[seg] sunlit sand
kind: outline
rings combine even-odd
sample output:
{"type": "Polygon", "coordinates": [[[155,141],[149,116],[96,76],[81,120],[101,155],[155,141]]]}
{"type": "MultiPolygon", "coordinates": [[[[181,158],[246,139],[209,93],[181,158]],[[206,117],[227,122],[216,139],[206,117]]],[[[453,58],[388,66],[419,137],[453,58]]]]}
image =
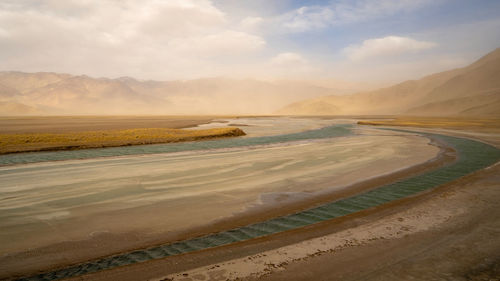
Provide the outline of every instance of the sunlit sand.
{"type": "MultiPolygon", "coordinates": [[[[440,149],[430,144],[427,138],[401,133],[387,133],[383,136],[371,135],[368,130],[359,130],[355,135],[315,141],[303,141],[258,147],[228,149],[200,152],[185,152],[88,160],[74,160],[33,164],[0,168],[3,193],[13,195],[2,201],[2,250],[10,255],[28,248],[32,249],[63,245],[69,246],[67,254],[75,257],[90,258],[88,249],[79,248],[79,244],[95,240],[100,246],[94,253],[104,254],[108,251],[122,251],[143,245],[147,241],[154,242],[160,235],[174,237],[174,234],[189,233],[188,229],[209,226],[214,220],[229,219],[235,220],[248,212],[263,210],[338,191],[354,183],[419,164],[435,158],[440,149]],[[117,243],[125,234],[134,235],[136,242],[124,240],[122,244],[117,243]],[[101,243],[111,238],[116,240],[108,247],[101,243]],[[127,225],[124,220],[134,222],[127,225]]],[[[262,129],[263,134],[272,123],[268,120],[262,129]]],[[[257,135],[258,127],[255,121],[253,125],[257,135]]]]}

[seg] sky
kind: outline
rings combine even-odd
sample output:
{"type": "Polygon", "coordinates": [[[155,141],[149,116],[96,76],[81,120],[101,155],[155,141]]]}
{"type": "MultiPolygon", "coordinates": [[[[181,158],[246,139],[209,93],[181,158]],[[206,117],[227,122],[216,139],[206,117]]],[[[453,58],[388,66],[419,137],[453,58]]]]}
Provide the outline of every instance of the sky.
{"type": "Polygon", "coordinates": [[[167,80],[183,80],[207,77],[225,77],[271,79],[334,79],[350,81],[393,82],[419,78],[425,75],[466,65],[500,46],[500,0],[382,0],[378,1],[358,0],[318,1],[270,0],[122,0],[0,0],[0,70],[34,72],[42,71],[57,72],[112,78],[128,76],[140,79],[167,80]]]}

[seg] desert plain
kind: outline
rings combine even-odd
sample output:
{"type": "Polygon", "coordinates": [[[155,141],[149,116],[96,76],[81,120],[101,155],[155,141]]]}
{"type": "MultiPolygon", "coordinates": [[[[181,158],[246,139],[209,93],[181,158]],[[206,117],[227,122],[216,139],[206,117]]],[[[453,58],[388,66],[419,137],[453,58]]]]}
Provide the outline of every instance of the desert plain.
{"type": "MultiPolygon", "coordinates": [[[[47,272],[108,256],[199,237],[283,216],[370,190],[379,186],[437,169],[455,161],[456,152],[446,144],[415,132],[427,132],[474,138],[497,147],[500,143],[498,122],[489,118],[461,124],[459,119],[406,118],[403,125],[400,118],[379,119],[368,125],[365,117],[208,117],[187,130],[205,130],[210,128],[239,126],[246,134],[233,140],[258,139],[268,140],[258,144],[158,153],[97,157],[76,156],[72,159],[0,166],[2,189],[2,278],[34,276],[39,272],[47,272]],[[347,126],[349,133],[320,138],[292,139],[277,142],[271,141],[273,136],[295,136],[330,126],[347,126]],[[408,119],[413,121],[410,133],[379,128],[407,128],[408,119]]],[[[162,258],[151,258],[146,261],[77,276],[78,280],[140,280],[237,280],[257,279],[270,280],[307,280],[319,274],[327,280],[355,280],[368,274],[381,280],[426,276],[415,266],[395,274],[393,270],[403,270],[401,264],[419,260],[425,268],[435,255],[449,255],[449,242],[431,248],[428,241],[446,241],[456,239],[461,243],[474,243],[478,250],[461,253],[461,259],[447,259],[446,268],[438,273],[463,278],[477,267],[481,274],[496,274],[494,250],[499,248],[495,240],[483,240],[485,236],[494,235],[498,216],[494,211],[497,182],[497,165],[423,193],[344,216],[253,239],[162,258]],[[456,238],[455,228],[465,227],[472,222],[480,225],[471,232],[456,238]],[[370,259],[370,255],[378,255],[377,262],[370,259]],[[490,216],[479,218],[486,211],[490,216]]],[[[132,126],[123,120],[112,126],[132,126]]],[[[109,117],[96,118],[101,123],[109,122],[109,117]]],[[[31,153],[14,154],[22,158],[31,153]]]]}

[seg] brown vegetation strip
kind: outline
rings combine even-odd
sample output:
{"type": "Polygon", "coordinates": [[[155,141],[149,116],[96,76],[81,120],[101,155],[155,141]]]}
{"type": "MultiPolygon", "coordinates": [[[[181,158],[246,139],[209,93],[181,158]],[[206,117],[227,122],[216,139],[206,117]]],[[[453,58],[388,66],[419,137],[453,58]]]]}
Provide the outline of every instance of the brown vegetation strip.
{"type": "Polygon", "coordinates": [[[359,125],[389,126],[419,127],[436,128],[493,128],[500,129],[500,119],[495,119],[453,118],[425,117],[399,117],[392,120],[382,120],[362,121],[358,121],[359,125]]]}
{"type": "Polygon", "coordinates": [[[65,133],[36,133],[14,134],[0,134],[0,154],[23,152],[27,152],[65,150],[111,147],[135,145],[153,144],[192,141],[226,137],[232,137],[246,135],[241,129],[232,127],[201,130],[168,129],[164,128],[149,128],[118,130],[96,131],[65,133]]]}
{"type": "Polygon", "coordinates": [[[116,130],[147,128],[155,128],[182,129],[212,122],[215,118],[227,118],[223,116],[37,116],[15,117],[4,117],[0,116],[0,134],[15,133],[67,133],[93,131],[116,130]]]}

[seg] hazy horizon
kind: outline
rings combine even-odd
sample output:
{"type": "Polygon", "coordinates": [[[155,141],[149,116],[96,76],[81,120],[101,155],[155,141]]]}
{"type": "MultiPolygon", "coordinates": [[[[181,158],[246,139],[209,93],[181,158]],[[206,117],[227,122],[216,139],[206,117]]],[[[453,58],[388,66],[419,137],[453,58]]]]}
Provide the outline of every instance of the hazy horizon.
{"type": "Polygon", "coordinates": [[[254,115],[283,113],[296,115],[385,114],[475,115],[479,114],[496,115],[496,104],[500,102],[496,73],[500,66],[499,54],[500,38],[500,1],[409,0],[303,1],[292,0],[274,1],[184,0],[108,1],[7,0],[0,3],[0,115],[93,115],[152,114],[211,115],[215,114],[254,115]],[[489,57],[473,67],[468,67],[484,56],[489,57]]]}

